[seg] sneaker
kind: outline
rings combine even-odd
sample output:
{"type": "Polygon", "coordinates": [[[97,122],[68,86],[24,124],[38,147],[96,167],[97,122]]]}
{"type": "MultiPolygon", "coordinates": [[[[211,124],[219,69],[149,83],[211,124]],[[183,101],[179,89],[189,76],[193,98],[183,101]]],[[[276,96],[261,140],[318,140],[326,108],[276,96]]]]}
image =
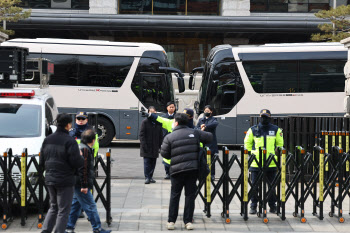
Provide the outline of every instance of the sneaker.
{"type": "Polygon", "coordinates": [[[175,223],[173,222],[168,222],[167,225],[167,229],[170,230],[174,230],[175,228],[175,223]]]}
{"type": "Polygon", "coordinates": [[[152,177],[150,180],[151,183],[156,183],[156,182],[152,177]]]}
{"type": "Polygon", "coordinates": [[[74,228],[67,228],[65,232],[66,233],[75,233],[74,230],[74,228]]]}
{"type": "Polygon", "coordinates": [[[251,207],[249,213],[249,214],[254,215],[252,214],[257,214],[257,208],[255,207],[251,207]]]}
{"type": "Polygon", "coordinates": [[[277,211],[276,206],[272,206],[272,208],[271,206],[269,212],[272,213],[276,213],[277,211]]]}
{"type": "Polygon", "coordinates": [[[194,228],[192,223],[190,222],[186,224],[185,223],[185,228],[188,230],[193,230],[194,228]]]}
{"type": "Polygon", "coordinates": [[[170,179],[170,175],[168,174],[163,178],[166,179],[170,179]]]}
{"type": "Polygon", "coordinates": [[[151,180],[150,182],[150,179],[147,178],[145,181],[145,184],[150,184],[151,180]]]}
{"type": "Polygon", "coordinates": [[[106,230],[101,228],[100,230],[94,230],[93,233],[109,233],[113,230],[106,230]]]}

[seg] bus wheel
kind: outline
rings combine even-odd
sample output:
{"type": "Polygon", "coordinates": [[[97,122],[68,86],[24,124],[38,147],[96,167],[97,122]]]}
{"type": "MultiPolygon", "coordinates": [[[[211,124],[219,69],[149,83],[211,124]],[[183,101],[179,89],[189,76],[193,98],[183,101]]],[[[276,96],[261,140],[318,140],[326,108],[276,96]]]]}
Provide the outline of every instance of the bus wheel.
{"type": "Polygon", "coordinates": [[[104,117],[99,116],[98,121],[98,127],[97,131],[99,138],[99,143],[100,147],[104,147],[109,145],[114,137],[115,136],[115,132],[113,124],[107,119],[104,117]]]}

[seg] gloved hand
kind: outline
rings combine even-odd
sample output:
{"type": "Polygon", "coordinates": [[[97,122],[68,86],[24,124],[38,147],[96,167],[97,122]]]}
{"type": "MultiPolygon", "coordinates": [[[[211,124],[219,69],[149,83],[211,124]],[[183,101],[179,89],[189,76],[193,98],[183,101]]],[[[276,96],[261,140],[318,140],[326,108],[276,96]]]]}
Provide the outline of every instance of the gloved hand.
{"type": "Polygon", "coordinates": [[[143,107],[142,106],[140,111],[143,118],[144,117],[148,117],[149,115],[148,111],[143,107]]]}

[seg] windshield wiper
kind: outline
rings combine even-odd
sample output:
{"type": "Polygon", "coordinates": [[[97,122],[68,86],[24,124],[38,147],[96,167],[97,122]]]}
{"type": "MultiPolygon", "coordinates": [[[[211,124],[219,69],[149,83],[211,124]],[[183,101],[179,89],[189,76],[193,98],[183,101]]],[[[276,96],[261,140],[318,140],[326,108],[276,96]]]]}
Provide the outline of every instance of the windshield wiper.
{"type": "Polygon", "coordinates": [[[0,135],[0,138],[17,138],[15,136],[5,135],[0,135]]]}

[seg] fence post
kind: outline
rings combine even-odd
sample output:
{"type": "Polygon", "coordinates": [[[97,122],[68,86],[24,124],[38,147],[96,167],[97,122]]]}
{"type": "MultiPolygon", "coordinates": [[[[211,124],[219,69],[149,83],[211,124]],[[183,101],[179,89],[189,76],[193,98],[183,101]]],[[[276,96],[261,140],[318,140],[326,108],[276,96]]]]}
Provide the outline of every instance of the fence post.
{"type": "Polygon", "coordinates": [[[320,218],[322,221],[323,217],[323,211],[324,193],[324,155],[325,151],[322,149],[321,148],[319,155],[319,190],[320,212],[320,218]]]}
{"type": "Polygon", "coordinates": [[[7,229],[8,225],[8,213],[9,209],[8,202],[8,189],[7,191],[8,183],[8,167],[7,158],[8,154],[12,154],[12,149],[10,148],[6,150],[3,155],[3,171],[4,177],[3,181],[4,185],[3,200],[3,221],[2,228],[3,230],[7,229]]]}
{"type": "Polygon", "coordinates": [[[27,148],[24,148],[21,157],[21,225],[23,226],[25,225],[26,215],[26,203],[27,195],[26,193],[27,189],[27,185],[26,181],[27,177],[27,148]]]}
{"type": "Polygon", "coordinates": [[[207,163],[209,167],[210,172],[206,178],[205,184],[205,188],[206,204],[205,202],[206,207],[206,211],[207,215],[206,215],[209,219],[211,216],[211,208],[210,210],[211,204],[211,151],[208,147],[207,149],[207,163]]]}
{"type": "Polygon", "coordinates": [[[244,215],[244,220],[248,220],[248,183],[248,175],[249,177],[248,171],[248,167],[249,151],[246,149],[244,149],[243,166],[243,175],[244,173],[243,182],[243,186],[242,184],[243,190],[243,199],[244,207],[243,205],[244,211],[243,210],[244,215]]]}
{"type": "Polygon", "coordinates": [[[38,176],[39,194],[39,208],[38,221],[37,228],[40,229],[42,228],[43,224],[44,205],[43,195],[44,179],[42,168],[42,167],[40,163],[40,159],[41,153],[39,153],[39,160],[38,165],[39,163],[38,170],[38,176]]]}
{"type": "Polygon", "coordinates": [[[262,186],[263,192],[262,200],[263,202],[263,221],[264,223],[268,223],[267,212],[267,201],[268,203],[267,196],[267,186],[266,188],[267,182],[267,173],[266,175],[267,169],[267,152],[266,148],[263,148],[263,182],[263,188],[262,186]]]}
{"type": "Polygon", "coordinates": [[[283,220],[287,219],[285,217],[285,210],[286,192],[286,153],[287,153],[285,149],[284,148],[280,148],[282,149],[281,166],[281,200],[282,214],[281,219],[283,220]]]}
{"type": "Polygon", "coordinates": [[[111,149],[109,148],[108,147],[106,155],[107,161],[107,165],[106,180],[107,178],[106,195],[107,202],[106,211],[106,221],[109,227],[112,221],[111,212],[111,156],[111,149]]]}

